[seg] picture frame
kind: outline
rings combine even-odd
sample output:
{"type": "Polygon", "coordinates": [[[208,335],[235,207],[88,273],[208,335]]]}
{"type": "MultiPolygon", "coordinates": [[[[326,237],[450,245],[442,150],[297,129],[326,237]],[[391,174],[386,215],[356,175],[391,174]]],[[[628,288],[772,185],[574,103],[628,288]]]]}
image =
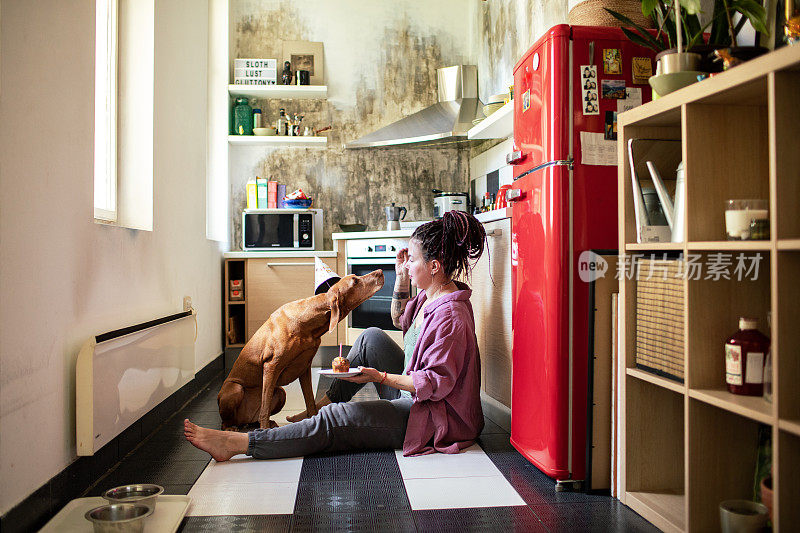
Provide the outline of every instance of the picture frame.
{"type": "Polygon", "coordinates": [[[309,80],[310,85],[324,85],[324,50],[322,42],[299,41],[283,41],[283,46],[282,61],[278,68],[279,77],[285,62],[288,61],[291,63],[291,69],[293,74],[292,83],[296,85],[296,70],[309,70],[310,75],[309,80]]]}

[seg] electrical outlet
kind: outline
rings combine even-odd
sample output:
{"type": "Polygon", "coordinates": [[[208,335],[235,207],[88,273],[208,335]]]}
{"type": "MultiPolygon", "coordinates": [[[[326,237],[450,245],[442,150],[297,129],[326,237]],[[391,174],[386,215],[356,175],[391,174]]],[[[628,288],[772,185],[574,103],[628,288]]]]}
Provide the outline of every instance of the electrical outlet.
{"type": "Polygon", "coordinates": [[[183,310],[186,311],[191,311],[192,309],[192,300],[190,296],[185,296],[183,299],[183,310]]]}

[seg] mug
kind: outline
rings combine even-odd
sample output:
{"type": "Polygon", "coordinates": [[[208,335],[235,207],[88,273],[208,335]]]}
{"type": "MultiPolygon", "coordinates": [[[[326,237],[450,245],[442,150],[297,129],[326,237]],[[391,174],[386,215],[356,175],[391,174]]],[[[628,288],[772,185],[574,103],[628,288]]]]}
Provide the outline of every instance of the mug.
{"type": "Polygon", "coordinates": [[[310,75],[309,71],[305,70],[298,70],[296,73],[297,80],[299,85],[310,85],[310,75]]]}

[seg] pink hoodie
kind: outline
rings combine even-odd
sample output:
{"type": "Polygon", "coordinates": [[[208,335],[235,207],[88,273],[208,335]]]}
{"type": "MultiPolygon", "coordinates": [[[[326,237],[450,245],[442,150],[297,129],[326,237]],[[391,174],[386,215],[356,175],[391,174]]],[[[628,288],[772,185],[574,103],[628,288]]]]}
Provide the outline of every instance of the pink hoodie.
{"type": "MultiPolygon", "coordinates": [[[[480,359],[475,333],[473,310],[469,299],[472,292],[466,284],[456,281],[459,290],[438,298],[425,308],[421,330],[409,364],[404,373],[411,375],[416,391],[411,409],[403,447],[404,456],[427,454],[436,452],[457,453],[473,444],[483,428],[484,422],[480,400],[480,359]]],[[[404,335],[410,326],[418,309],[428,298],[423,290],[408,303],[400,321],[404,335]]]]}

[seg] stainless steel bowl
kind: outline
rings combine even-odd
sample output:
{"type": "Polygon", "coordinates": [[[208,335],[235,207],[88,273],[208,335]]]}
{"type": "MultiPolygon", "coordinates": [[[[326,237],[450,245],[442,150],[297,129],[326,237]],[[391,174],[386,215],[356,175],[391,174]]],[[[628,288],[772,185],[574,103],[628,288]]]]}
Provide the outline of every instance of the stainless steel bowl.
{"type": "Polygon", "coordinates": [[[164,487],[153,484],[133,484],[112,488],[103,493],[102,497],[112,503],[136,503],[143,504],[155,509],[157,497],[164,492],[164,487]]]}
{"type": "Polygon", "coordinates": [[[149,506],[138,503],[117,503],[100,506],[86,512],[85,518],[93,523],[95,533],[141,533],[144,529],[144,519],[153,513],[153,508],[149,506]]]}

